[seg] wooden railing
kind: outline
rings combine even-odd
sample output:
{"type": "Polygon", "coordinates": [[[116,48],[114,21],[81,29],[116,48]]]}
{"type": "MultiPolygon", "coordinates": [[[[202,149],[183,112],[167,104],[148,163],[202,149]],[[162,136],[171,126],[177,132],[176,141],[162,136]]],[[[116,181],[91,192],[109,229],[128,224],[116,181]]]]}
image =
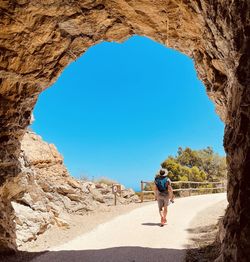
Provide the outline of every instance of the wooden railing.
{"type": "MultiPolygon", "coordinates": [[[[205,182],[185,181],[172,181],[171,184],[174,192],[183,192],[187,191],[189,196],[191,196],[192,192],[197,191],[195,192],[204,191],[210,191],[211,193],[220,191],[221,192],[225,192],[226,190],[226,181],[210,182],[209,181],[205,182]],[[204,186],[206,185],[210,185],[213,187],[210,187],[204,186]],[[199,185],[205,185],[202,187],[199,185]],[[196,187],[194,186],[197,185],[196,187]]],[[[144,200],[144,194],[153,193],[155,192],[152,190],[145,190],[145,185],[149,184],[150,185],[154,184],[154,182],[152,181],[141,181],[141,192],[140,194],[141,202],[145,201],[144,200]]]]}

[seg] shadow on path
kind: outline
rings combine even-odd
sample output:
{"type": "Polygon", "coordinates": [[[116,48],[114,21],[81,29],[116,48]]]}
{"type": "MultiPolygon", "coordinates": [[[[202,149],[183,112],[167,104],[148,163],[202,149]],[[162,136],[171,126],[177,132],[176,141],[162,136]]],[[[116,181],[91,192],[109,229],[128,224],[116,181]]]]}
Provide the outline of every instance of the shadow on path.
{"type": "Polygon", "coordinates": [[[186,253],[185,249],[181,250],[175,249],[163,249],[138,247],[134,247],[118,247],[96,250],[86,250],[52,251],[42,252],[38,253],[26,252],[19,252],[14,255],[4,255],[0,256],[0,261],[5,262],[23,262],[27,261],[52,262],[114,262],[183,262],[185,258],[186,253]]]}
{"type": "Polygon", "coordinates": [[[162,224],[158,223],[143,223],[140,225],[147,226],[158,226],[158,227],[162,224]]]}

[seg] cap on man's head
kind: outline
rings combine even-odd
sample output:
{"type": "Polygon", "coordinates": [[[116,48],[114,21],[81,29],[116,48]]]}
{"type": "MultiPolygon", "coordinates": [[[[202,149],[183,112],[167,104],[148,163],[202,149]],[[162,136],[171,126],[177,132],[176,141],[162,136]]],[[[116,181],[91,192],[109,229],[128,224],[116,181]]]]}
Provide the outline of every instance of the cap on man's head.
{"type": "Polygon", "coordinates": [[[166,169],[161,169],[159,172],[160,176],[167,176],[168,172],[166,169]]]}

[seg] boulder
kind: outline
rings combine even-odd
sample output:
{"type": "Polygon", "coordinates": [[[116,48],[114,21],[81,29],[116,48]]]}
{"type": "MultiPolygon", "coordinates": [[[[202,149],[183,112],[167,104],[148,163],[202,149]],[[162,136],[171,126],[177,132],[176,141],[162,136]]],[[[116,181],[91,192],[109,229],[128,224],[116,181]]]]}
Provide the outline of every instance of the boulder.
{"type": "Polygon", "coordinates": [[[36,239],[37,235],[42,233],[46,231],[53,223],[54,225],[54,217],[52,213],[48,212],[44,212],[36,211],[27,206],[22,205],[15,202],[11,202],[13,209],[15,212],[15,218],[14,220],[16,224],[16,239],[17,243],[19,246],[28,241],[30,241],[36,239]]]}
{"type": "MultiPolygon", "coordinates": [[[[74,215],[75,214],[81,215],[91,211],[100,210],[106,210],[107,207],[114,205],[114,195],[112,192],[112,186],[102,183],[96,183],[89,181],[85,181],[77,180],[70,176],[66,168],[63,163],[63,158],[57,151],[55,146],[44,142],[40,136],[28,131],[25,135],[22,142],[22,151],[20,155],[20,161],[22,164],[22,172],[19,176],[11,179],[4,189],[4,194],[10,198],[14,212],[14,217],[16,232],[16,240],[19,246],[28,241],[36,240],[38,234],[41,234],[52,226],[57,226],[65,228],[69,226],[69,219],[65,216],[68,214],[74,215]]],[[[137,197],[132,189],[127,189],[123,186],[120,194],[117,194],[117,204],[126,204],[137,201],[137,197]]]]}
{"type": "Polygon", "coordinates": [[[135,192],[131,189],[125,189],[121,191],[121,196],[124,198],[129,198],[135,195],[135,192]]]}

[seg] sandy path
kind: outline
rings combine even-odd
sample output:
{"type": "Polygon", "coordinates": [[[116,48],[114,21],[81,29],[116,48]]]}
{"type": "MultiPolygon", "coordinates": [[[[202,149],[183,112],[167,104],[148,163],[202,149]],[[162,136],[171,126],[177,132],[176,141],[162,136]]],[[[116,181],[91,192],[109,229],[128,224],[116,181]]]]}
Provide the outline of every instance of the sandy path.
{"type": "Polygon", "coordinates": [[[134,210],[124,215],[117,217],[110,221],[100,225],[90,232],[82,235],[69,242],[54,248],[49,252],[34,259],[33,262],[61,261],[84,262],[154,262],[172,262],[184,261],[186,252],[185,250],[188,244],[188,234],[187,230],[191,221],[193,220],[197,213],[210,207],[223,200],[226,201],[226,194],[220,194],[195,196],[179,199],[174,204],[169,206],[168,223],[164,228],[159,227],[159,216],[157,212],[157,204],[153,203],[134,210]]]}

